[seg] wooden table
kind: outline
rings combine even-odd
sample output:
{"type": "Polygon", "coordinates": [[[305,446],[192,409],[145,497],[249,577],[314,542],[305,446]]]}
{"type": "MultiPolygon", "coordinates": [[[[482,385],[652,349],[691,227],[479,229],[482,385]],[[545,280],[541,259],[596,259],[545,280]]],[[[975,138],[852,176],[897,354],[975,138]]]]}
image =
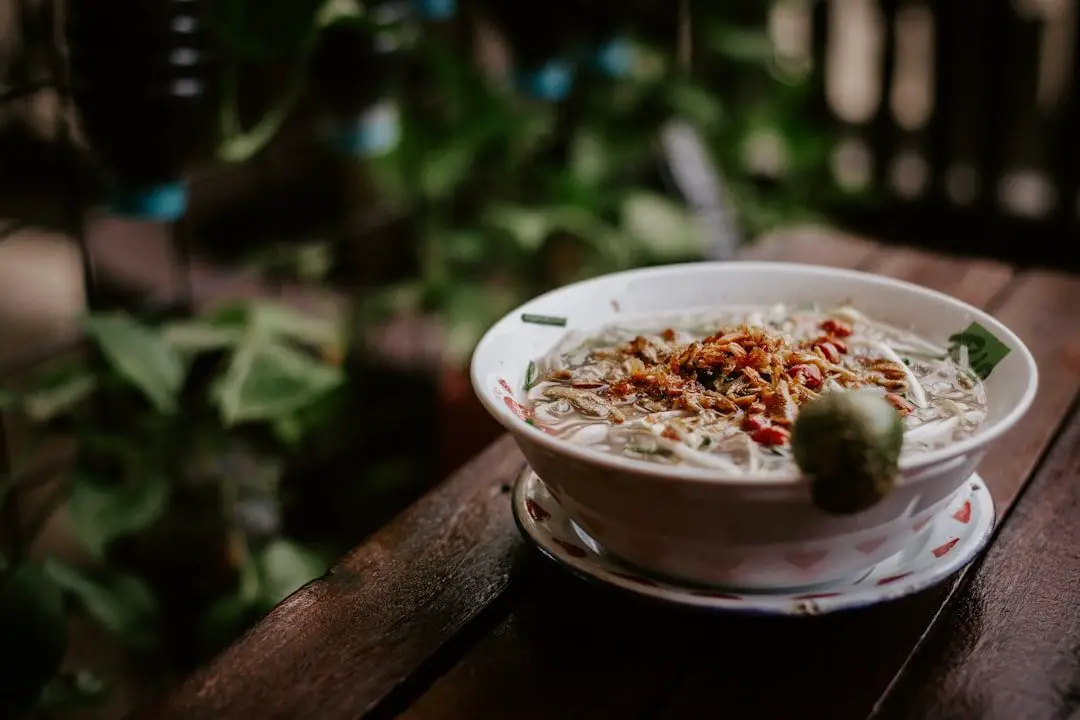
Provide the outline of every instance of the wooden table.
{"type": "Polygon", "coordinates": [[[153,718],[385,718],[486,720],[490,718],[865,718],[1066,718],[1080,713],[1080,417],[1073,405],[1080,388],[1080,278],[891,248],[821,230],[779,236],[757,246],[746,256],[859,268],[920,283],[986,308],[1023,338],[1036,357],[1041,376],[1037,402],[1022,422],[993,447],[980,469],[998,506],[999,527],[990,549],[958,579],[888,605],[822,617],[773,619],[715,616],[660,607],[581,582],[551,565],[521,539],[512,519],[508,491],[525,462],[509,438],[503,438],[314,581],[283,602],[249,633],[143,714],[153,718]]]}

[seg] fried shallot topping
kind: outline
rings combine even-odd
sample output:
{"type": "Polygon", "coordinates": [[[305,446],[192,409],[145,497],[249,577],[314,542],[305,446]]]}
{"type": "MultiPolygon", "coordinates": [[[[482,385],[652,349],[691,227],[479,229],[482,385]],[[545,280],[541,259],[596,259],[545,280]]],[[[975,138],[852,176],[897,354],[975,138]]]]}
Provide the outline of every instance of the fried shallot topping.
{"type": "MultiPolygon", "coordinates": [[[[588,392],[598,403],[588,409],[591,414],[611,413],[615,405],[629,400],[643,404],[653,411],[678,410],[717,412],[724,415],[745,416],[740,422],[746,428],[778,427],[782,430],[791,426],[801,405],[818,396],[825,387],[852,389],[876,385],[885,389],[903,415],[911,410],[900,395],[907,389],[906,368],[888,359],[850,355],[843,339],[851,331],[833,324],[823,327],[827,334],[808,341],[796,342],[788,336],[761,327],[744,324],[723,329],[705,339],[684,344],[675,344],[675,332],[669,330],[652,339],[640,336],[616,348],[599,351],[612,368],[602,382],[591,383],[588,392]],[[764,416],[764,422],[746,422],[747,416],[764,416]]],[[[759,433],[758,442],[775,443],[781,440],[776,433],[759,433]]],[[[582,396],[566,397],[580,407],[584,405],[582,396]]]]}

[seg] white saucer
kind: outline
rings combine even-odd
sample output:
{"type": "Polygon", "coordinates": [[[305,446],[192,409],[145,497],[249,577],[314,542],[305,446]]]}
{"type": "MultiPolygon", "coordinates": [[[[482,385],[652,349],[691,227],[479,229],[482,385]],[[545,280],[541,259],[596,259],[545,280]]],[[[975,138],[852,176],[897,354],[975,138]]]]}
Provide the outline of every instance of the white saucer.
{"type": "Polygon", "coordinates": [[[941,582],[971,562],[986,545],[994,528],[995,508],[986,484],[975,473],[947,510],[934,521],[929,533],[920,534],[916,544],[881,562],[859,577],[797,591],[741,591],[735,588],[714,589],[682,585],[648,575],[604,553],[603,549],[572,522],[535,473],[528,469],[518,478],[513,495],[513,512],[519,528],[544,554],[582,577],[660,601],[715,611],[772,615],[815,615],[877,604],[915,593],[941,582]]]}

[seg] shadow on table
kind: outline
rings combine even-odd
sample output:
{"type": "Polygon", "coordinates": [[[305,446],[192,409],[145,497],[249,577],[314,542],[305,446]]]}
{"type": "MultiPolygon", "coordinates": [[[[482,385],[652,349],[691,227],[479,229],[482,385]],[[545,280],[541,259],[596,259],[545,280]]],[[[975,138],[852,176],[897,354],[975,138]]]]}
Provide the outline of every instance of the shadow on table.
{"type": "MultiPolygon", "coordinates": [[[[531,574],[529,591],[507,622],[530,656],[529,666],[549,683],[581,684],[578,674],[589,679],[587,684],[612,683],[612,690],[582,687],[584,694],[603,695],[616,691],[636,698],[635,707],[653,706],[662,717],[703,717],[715,713],[720,706],[737,718],[740,710],[762,717],[795,717],[808,696],[816,696],[814,708],[828,718],[865,717],[903,662],[948,591],[947,584],[884,605],[815,617],[770,617],[727,615],[670,607],[578,579],[541,558],[524,558],[531,574]]],[[[978,615],[965,619],[977,636],[978,615]]]]}

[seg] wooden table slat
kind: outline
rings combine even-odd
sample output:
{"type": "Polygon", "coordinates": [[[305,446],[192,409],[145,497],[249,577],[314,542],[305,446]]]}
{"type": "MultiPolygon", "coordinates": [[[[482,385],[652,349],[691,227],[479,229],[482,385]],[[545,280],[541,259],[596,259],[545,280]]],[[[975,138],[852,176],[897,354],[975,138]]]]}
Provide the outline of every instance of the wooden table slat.
{"type": "Polygon", "coordinates": [[[1080,602],[1080,414],[1074,414],[1070,423],[973,575],[971,583],[937,623],[938,629],[911,660],[873,717],[883,720],[894,718],[1011,720],[1077,717],[1080,705],[1080,625],[1076,611],[1080,602]]]}
{"type": "Polygon", "coordinates": [[[754,261],[779,261],[849,268],[860,268],[881,250],[879,244],[828,228],[809,226],[783,230],[763,237],[741,249],[738,259],[754,261]]]}

